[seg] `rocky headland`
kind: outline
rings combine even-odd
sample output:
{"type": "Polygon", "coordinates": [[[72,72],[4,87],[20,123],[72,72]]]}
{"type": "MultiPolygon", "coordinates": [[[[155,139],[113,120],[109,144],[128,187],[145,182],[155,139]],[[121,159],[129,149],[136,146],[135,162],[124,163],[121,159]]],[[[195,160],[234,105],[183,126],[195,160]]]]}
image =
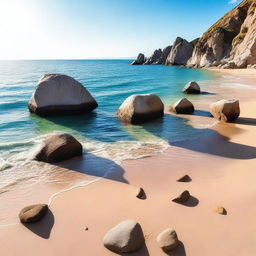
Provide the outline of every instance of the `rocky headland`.
{"type": "Polygon", "coordinates": [[[255,9],[256,5],[256,0],[244,0],[238,5],[226,14],[208,29],[201,37],[190,42],[178,36],[172,46],[167,46],[164,50],[158,49],[154,51],[153,55],[147,58],[141,52],[135,61],[130,64],[134,65],[135,64],[140,65],[145,64],[180,65],[193,68],[214,67],[222,68],[226,69],[231,68],[256,68],[256,13],[255,9]]]}

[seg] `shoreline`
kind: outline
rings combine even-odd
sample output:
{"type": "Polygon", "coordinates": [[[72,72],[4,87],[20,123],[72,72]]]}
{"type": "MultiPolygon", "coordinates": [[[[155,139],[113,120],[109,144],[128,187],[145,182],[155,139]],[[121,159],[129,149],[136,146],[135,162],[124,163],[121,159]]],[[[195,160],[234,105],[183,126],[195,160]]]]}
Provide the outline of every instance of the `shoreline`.
{"type": "MultiPolygon", "coordinates": [[[[169,226],[175,228],[182,244],[169,255],[176,255],[209,256],[218,254],[223,255],[254,255],[256,248],[253,237],[256,227],[252,222],[256,212],[256,207],[251,203],[256,193],[254,186],[255,175],[253,170],[256,166],[255,157],[255,137],[256,133],[255,120],[255,99],[241,101],[241,116],[237,123],[225,124],[218,124],[208,130],[212,133],[199,139],[173,143],[165,152],[149,157],[140,159],[123,161],[120,165],[116,164],[110,175],[90,185],[62,192],[53,199],[50,208],[54,217],[49,216],[29,230],[20,224],[6,227],[1,226],[0,240],[6,245],[0,251],[5,255],[15,255],[25,254],[32,255],[33,251],[37,250],[39,255],[57,255],[83,255],[88,252],[94,256],[107,255],[115,255],[103,247],[102,240],[104,235],[112,226],[125,219],[135,219],[141,223],[146,239],[147,246],[134,255],[166,255],[158,247],[155,241],[156,235],[169,226]],[[189,190],[194,198],[189,206],[183,206],[172,203],[171,199],[185,189],[189,190]],[[227,216],[220,216],[212,210],[212,206],[218,204],[223,205],[227,210],[227,216]],[[185,174],[191,175],[192,181],[188,183],[177,183],[176,179],[185,174]],[[136,187],[142,187],[146,194],[146,200],[136,198],[136,187]],[[13,247],[12,237],[16,237],[13,247]],[[84,227],[88,226],[89,230],[85,232],[84,227]]],[[[31,189],[32,198],[44,201],[59,185],[51,183],[42,186],[38,184],[31,189]]],[[[79,173],[79,168],[87,168],[83,159],[75,159],[68,163],[66,167],[70,172],[65,174],[67,179],[75,176],[79,178],[85,174],[79,173]]],[[[188,118],[189,123],[197,122],[197,117],[188,118]]]]}

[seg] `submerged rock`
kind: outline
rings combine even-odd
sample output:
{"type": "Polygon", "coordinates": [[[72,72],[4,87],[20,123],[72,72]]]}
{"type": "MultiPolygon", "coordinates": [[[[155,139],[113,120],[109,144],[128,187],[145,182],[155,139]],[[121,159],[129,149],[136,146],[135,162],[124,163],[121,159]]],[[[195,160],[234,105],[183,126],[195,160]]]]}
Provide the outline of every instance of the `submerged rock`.
{"type": "Polygon", "coordinates": [[[29,101],[28,105],[30,112],[37,114],[40,116],[57,115],[75,114],[84,113],[90,112],[98,106],[97,102],[95,100],[84,86],[73,78],[69,76],[61,74],[46,74],[40,79],[38,83],[35,91],[29,101]]]}
{"type": "Polygon", "coordinates": [[[19,218],[22,223],[30,223],[40,221],[46,214],[48,210],[48,205],[46,204],[34,204],[36,205],[31,205],[23,208],[19,214],[19,218]]]}
{"type": "Polygon", "coordinates": [[[137,124],[147,122],[163,116],[164,110],[164,105],[161,100],[157,95],[151,94],[146,94],[142,95],[132,95],[125,100],[119,108],[117,112],[118,117],[123,121],[128,123],[137,124]]]}
{"type": "Polygon", "coordinates": [[[53,163],[63,161],[71,158],[77,156],[82,155],[83,149],[82,150],[82,145],[71,135],[64,133],[60,134],[57,134],[48,136],[43,142],[41,147],[36,154],[34,159],[38,161],[48,162],[49,163],[53,163]]]}
{"type": "Polygon", "coordinates": [[[135,60],[129,65],[143,65],[145,63],[146,59],[144,54],[140,53],[139,53],[136,59],[137,60],[135,60]]]}
{"type": "Polygon", "coordinates": [[[170,111],[171,110],[177,113],[178,114],[189,114],[194,112],[194,107],[192,103],[187,99],[185,98],[183,98],[181,99],[174,104],[174,105],[170,107],[170,111]]]}
{"type": "Polygon", "coordinates": [[[182,192],[179,196],[173,199],[172,201],[177,203],[181,203],[181,204],[186,202],[190,199],[190,195],[189,191],[185,190],[187,191],[182,192]]]}
{"type": "Polygon", "coordinates": [[[156,241],[157,239],[158,244],[163,251],[165,252],[169,252],[171,250],[175,249],[179,244],[178,236],[177,235],[174,229],[170,228],[169,228],[165,230],[158,235],[156,241]]]}
{"type": "Polygon", "coordinates": [[[193,81],[189,82],[188,85],[187,83],[183,89],[183,93],[190,94],[200,94],[200,87],[197,82],[193,81]]]}
{"type": "Polygon", "coordinates": [[[145,243],[145,241],[142,229],[139,223],[136,222],[132,220],[125,220],[117,225],[107,232],[103,239],[103,243],[106,248],[116,253],[126,253],[136,251],[140,249],[145,243]]]}
{"type": "Polygon", "coordinates": [[[240,113],[239,101],[234,99],[230,100],[222,100],[217,102],[210,105],[210,111],[213,116],[220,121],[226,122],[230,122],[234,121],[239,117],[240,113]]]}

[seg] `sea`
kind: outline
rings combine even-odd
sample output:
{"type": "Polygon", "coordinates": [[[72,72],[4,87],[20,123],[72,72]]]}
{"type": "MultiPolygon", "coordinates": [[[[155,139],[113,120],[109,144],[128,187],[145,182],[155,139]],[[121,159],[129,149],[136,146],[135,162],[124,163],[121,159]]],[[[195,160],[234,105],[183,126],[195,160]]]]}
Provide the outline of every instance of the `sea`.
{"type": "MultiPolygon", "coordinates": [[[[175,66],[149,65],[138,66],[128,65],[133,60],[123,59],[121,60],[30,60],[0,61],[0,194],[11,189],[12,185],[24,180],[29,181],[29,174],[35,178],[30,181],[40,180],[43,175],[43,170],[34,169],[30,172],[20,172],[18,167],[32,162],[31,158],[35,150],[46,136],[53,133],[66,132],[76,137],[83,145],[85,155],[101,157],[118,164],[127,159],[135,159],[163,152],[175,142],[183,141],[190,138],[194,139],[208,133],[214,122],[197,122],[195,129],[185,117],[165,114],[163,118],[141,125],[124,124],[116,117],[116,112],[123,101],[132,94],[145,94],[152,93],[157,95],[164,101],[166,112],[171,104],[183,97],[182,88],[190,81],[197,81],[201,87],[203,93],[199,95],[184,95],[195,104],[196,108],[203,106],[207,107],[210,103],[220,99],[230,97],[236,93],[236,88],[247,85],[241,83],[233,77],[225,76],[209,70],[184,68],[175,66]],[[40,77],[48,73],[56,73],[65,74],[73,77],[85,86],[100,105],[92,113],[74,116],[56,117],[43,118],[29,112],[27,105],[40,77]]],[[[210,114],[206,111],[199,108],[193,115],[205,116],[210,120],[210,114]]],[[[104,165],[104,170],[97,176],[104,176],[109,169],[104,165]]]]}

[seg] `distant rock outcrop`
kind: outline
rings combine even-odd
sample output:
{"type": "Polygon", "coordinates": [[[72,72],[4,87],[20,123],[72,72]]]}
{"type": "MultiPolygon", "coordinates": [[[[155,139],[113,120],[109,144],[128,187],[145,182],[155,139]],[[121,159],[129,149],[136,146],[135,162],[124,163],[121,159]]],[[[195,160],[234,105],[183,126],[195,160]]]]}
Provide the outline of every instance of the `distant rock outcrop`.
{"type": "Polygon", "coordinates": [[[166,63],[168,65],[186,65],[188,60],[191,58],[194,47],[194,44],[187,41],[186,40],[179,37],[175,40],[169,55],[167,58],[166,63]]]}
{"type": "Polygon", "coordinates": [[[57,115],[74,114],[90,112],[98,106],[97,102],[95,100],[86,88],[80,83],[73,78],[69,76],[61,74],[46,74],[40,79],[38,83],[35,91],[29,101],[28,106],[30,111],[41,116],[57,115]]]}
{"type": "Polygon", "coordinates": [[[175,41],[172,47],[165,48],[168,53],[167,56],[165,50],[162,51],[163,58],[157,62],[156,60],[152,61],[152,58],[156,52],[147,60],[147,64],[156,64],[181,65],[193,68],[211,67],[228,68],[256,68],[256,4],[255,0],[243,0],[241,3],[226,14],[208,29],[201,38],[189,42],[179,37],[175,41]]]}
{"type": "Polygon", "coordinates": [[[144,54],[140,53],[139,53],[136,59],[137,60],[135,60],[130,64],[133,65],[141,65],[145,63],[146,59],[144,54]]]}
{"type": "Polygon", "coordinates": [[[129,97],[122,103],[117,112],[118,117],[123,121],[129,123],[135,124],[144,123],[148,121],[150,121],[160,117],[163,116],[164,110],[164,105],[160,98],[156,95],[152,94],[145,94],[143,95],[132,95],[129,97]]]}
{"type": "Polygon", "coordinates": [[[159,61],[162,55],[162,51],[161,49],[157,49],[157,51],[156,49],[151,57],[150,57],[145,61],[144,65],[147,65],[158,64],[159,61]]]}

